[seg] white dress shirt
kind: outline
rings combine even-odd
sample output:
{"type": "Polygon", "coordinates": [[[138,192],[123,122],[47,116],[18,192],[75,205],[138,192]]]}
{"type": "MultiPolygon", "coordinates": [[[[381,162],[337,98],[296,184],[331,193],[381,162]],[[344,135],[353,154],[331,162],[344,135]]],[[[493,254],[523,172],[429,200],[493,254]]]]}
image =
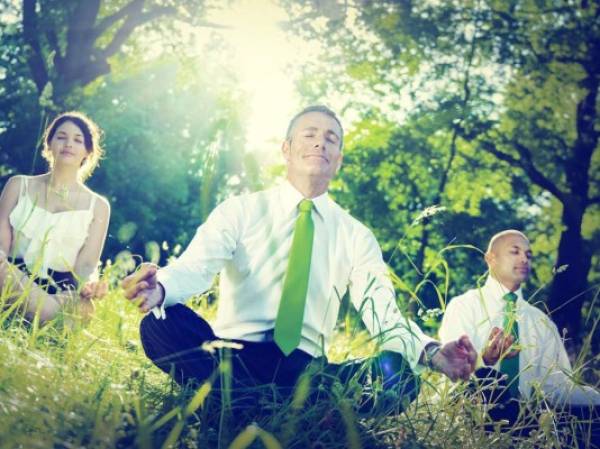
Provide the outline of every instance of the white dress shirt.
{"type": "MultiPolygon", "coordinates": [[[[158,279],[165,289],[164,307],[183,302],[189,297],[206,291],[212,284],[214,276],[219,273],[219,301],[216,321],[211,325],[219,338],[261,341],[271,338],[280,301],[299,203],[304,197],[290,183],[285,182],[279,186],[263,191],[230,198],[215,208],[180,257],[158,272],[158,279]]],[[[324,355],[336,323],[341,299],[348,289],[353,304],[360,313],[369,332],[381,340],[381,348],[401,353],[416,372],[418,360],[425,345],[434,340],[424,334],[416,324],[402,315],[395,302],[395,293],[379,246],[370,230],[348,214],[326,194],[313,199],[314,238],[307,296],[299,348],[316,357],[324,355]]]]}
{"type": "MultiPolygon", "coordinates": [[[[548,400],[556,405],[567,403],[574,405],[600,404],[600,393],[593,388],[575,384],[571,378],[572,368],[563,343],[556,326],[544,312],[523,300],[522,289],[515,291],[518,298],[516,303],[520,345],[519,365],[520,369],[519,384],[520,393],[526,397],[531,397],[535,388],[540,388],[548,400]]],[[[492,327],[503,328],[506,301],[503,297],[509,290],[490,275],[481,289],[473,289],[451,300],[447,306],[439,332],[440,338],[443,343],[454,340],[464,334],[469,336],[477,352],[481,354],[487,344],[492,327]]],[[[494,367],[499,370],[499,363],[494,367]]]]}

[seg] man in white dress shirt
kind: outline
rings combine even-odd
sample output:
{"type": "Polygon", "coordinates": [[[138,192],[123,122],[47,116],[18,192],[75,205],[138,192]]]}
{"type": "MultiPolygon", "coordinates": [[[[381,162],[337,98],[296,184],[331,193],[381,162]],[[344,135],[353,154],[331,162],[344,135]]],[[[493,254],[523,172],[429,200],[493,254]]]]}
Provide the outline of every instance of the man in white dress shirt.
{"type": "Polygon", "coordinates": [[[182,384],[191,379],[201,382],[209,378],[219,360],[199,348],[217,339],[239,343],[242,349],[232,349],[233,380],[243,385],[273,383],[291,389],[307,366],[318,362],[326,370],[347,379],[360,371],[360,363],[336,365],[327,363],[325,356],[335,326],[341,299],[347,291],[370,333],[379,343],[381,355],[374,359],[374,372],[386,389],[396,389],[411,400],[417,394],[418,383],[413,375],[426,366],[444,373],[453,380],[467,379],[474,370],[476,355],[468,337],[460,336],[443,346],[423,333],[415,323],[401,315],[396,304],[394,290],[378,244],[372,232],[336,204],[327,193],[329,183],[342,164],[343,129],[334,112],[323,106],[313,106],[303,110],[291,120],[282,150],[287,166],[287,178],[281,185],[264,191],[233,197],[218,205],[198,230],[188,247],[177,260],[162,269],[144,263],[140,270],[123,281],[126,297],[137,302],[142,313],[152,311],[141,322],[141,339],[147,355],[155,364],[182,384]],[[302,289],[297,337],[293,337],[294,318],[283,303],[285,284],[302,270],[287,265],[296,249],[296,233],[302,233],[299,251],[309,248],[305,285],[302,289]],[[189,297],[207,291],[216,274],[220,274],[217,318],[210,325],[182,303],[189,297]],[[303,222],[310,221],[311,232],[295,229],[303,212],[303,222]],[[292,334],[287,343],[277,335],[292,334]]]}
{"type": "Polygon", "coordinates": [[[574,383],[572,379],[572,368],[559,333],[555,325],[543,311],[525,301],[521,286],[530,274],[532,255],[528,239],[523,233],[515,230],[507,230],[492,236],[485,257],[489,270],[489,275],[484,285],[480,288],[470,290],[450,301],[445,311],[439,333],[442,342],[448,342],[463,334],[468,334],[475,348],[480,356],[480,366],[475,373],[478,378],[488,381],[486,386],[496,385],[495,394],[485,394],[485,398],[501,405],[490,409],[490,416],[495,420],[506,419],[512,424],[516,421],[519,411],[518,398],[529,399],[539,394],[557,409],[568,407],[572,413],[581,416],[598,413],[592,409],[600,405],[600,393],[593,388],[574,383]],[[512,359],[515,363],[515,373],[508,372],[505,368],[512,359]],[[511,319],[510,297],[515,299],[516,311],[511,319]],[[518,328],[518,336],[505,327],[518,328]],[[518,345],[513,344],[518,337],[518,345]]]}

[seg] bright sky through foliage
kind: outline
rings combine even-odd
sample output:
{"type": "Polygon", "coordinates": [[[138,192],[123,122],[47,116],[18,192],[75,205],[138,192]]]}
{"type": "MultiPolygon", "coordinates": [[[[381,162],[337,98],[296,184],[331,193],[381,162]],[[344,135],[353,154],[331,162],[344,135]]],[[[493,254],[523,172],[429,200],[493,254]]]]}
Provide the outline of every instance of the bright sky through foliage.
{"type": "Polygon", "coordinates": [[[318,46],[295,39],[284,31],[283,27],[287,17],[285,11],[273,1],[265,0],[239,0],[228,7],[209,15],[208,21],[231,27],[221,32],[226,44],[232,51],[231,67],[239,79],[241,88],[250,99],[250,114],[247,120],[247,136],[248,150],[272,154],[277,151],[284,135],[289,118],[301,107],[300,98],[295,93],[295,80],[299,77],[301,65],[308,63],[318,52],[318,46]]]}

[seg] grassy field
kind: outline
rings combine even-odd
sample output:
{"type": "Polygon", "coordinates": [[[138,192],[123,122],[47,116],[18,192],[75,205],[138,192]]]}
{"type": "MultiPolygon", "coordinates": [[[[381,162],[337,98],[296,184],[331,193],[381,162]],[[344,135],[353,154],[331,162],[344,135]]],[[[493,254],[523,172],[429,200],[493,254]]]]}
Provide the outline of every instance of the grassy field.
{"type": "MultiPolygon", "coordinates": [[[[309,404],[306,383],[301,381],[291,401],[283,401],[267,388],[251,403],[240,404],[225,391],[212,391],[210,382],[196,390],[180,388],[146,359],[139,341],[138,326],[141,317],[133,305],[124,300],[118,289],[113,289],[109,295],[97,304],[92,320],[86,325],[65,325],[61,318],[41,328],[24,324],[8,312],[0,313],[0,448],[204,448],[376,448],[510,448],[559,447],[570,431],[567,427],[556,433],[551,412],[541,413],[539,428],[527,438],[517,439],[499,431],[484,433],[485,414],[475,395],[464,395],[464,384],[448,384],[435,374],[425,374],[420,397],[401,415],[384,418],[357,414],[352,406],[360,392],[360,386],[336,384],[319,394],[321,401],[309,404]]],[[[363,332],[349,333],[339,329],[329,358],[338,362],[349,354],[353,356],[367,355],[374,349],[363,332]]],[[[210,317],[215,309],[200,299],[194,303],[204,316],[210,317]]],[[[225,364],[220,374],[228,372],[225,364]]]]}

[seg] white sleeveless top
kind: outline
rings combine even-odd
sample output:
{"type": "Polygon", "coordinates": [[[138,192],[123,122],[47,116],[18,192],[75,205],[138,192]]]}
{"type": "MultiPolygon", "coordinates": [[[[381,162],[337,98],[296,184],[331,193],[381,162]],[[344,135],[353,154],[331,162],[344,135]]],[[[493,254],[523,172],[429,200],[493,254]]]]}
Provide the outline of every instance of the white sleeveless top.
{"type": "Polygon", "coordinates": [[[9,216],[9,220],[14,232],[13,239],[13,250],[16,257],[23,259],[29,271],[40,278],[49,278],[48,269],[65,272],[73,271],[77,256],[84,244],[88,235],[89,226],[92,221],[96,196],[93,195],[88,209],[57,212],[51,212],[35,204],[28,195],[27,181],[29,177],[21,176],[20,192],[18,201],[9,216]]]}

